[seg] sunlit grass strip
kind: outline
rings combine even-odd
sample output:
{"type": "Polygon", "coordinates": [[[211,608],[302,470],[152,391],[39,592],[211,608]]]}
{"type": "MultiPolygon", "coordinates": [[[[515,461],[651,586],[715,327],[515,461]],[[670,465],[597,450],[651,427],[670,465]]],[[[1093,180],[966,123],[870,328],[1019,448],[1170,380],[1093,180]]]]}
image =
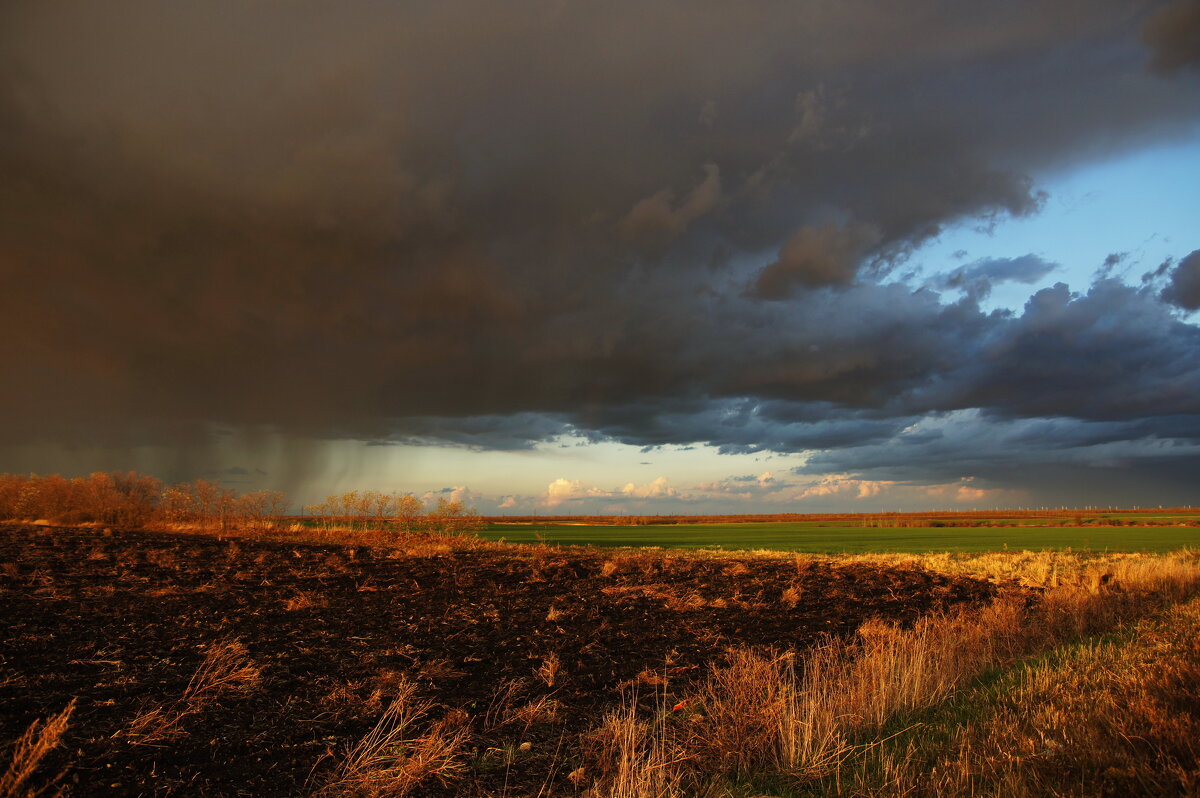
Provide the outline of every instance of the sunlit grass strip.
{"type": "Polygon", "coordinates": [[[1068,586],[1083,587],[1094,593],[1103,585],[1124,585],[1138,592],[1166,593],[1170,597],[1177,597],[1178,590],[1187,590],[1192,581],[1187,576],[1193,569],[1200,568],[1200,548],[1185,547],[1175,551],[1156,555],[1128,552],[1050,551],[945,552],[848,555],[840,560],[846,562],[865,562],[880,566],[909,566],[950,574],[959,574],[1044,589],[1068,586]]]}
{"type": "MultiPolygon", "coordinates": [[[[906,630],[880,621],[867,621],[853,641],[831,641],[796,663],[793,658],[746,651],[734,652],[728,664],[716,669],[694,697],[684,717],[662,716],[652,728],[620,738],[634,749],[614,748],[613,755],[623,762],[643,761],[664,772],[651,779],[624,778],[645,788],[635,793],[615,791],[615,781],[597,783],[597,795],[672,795],[680,783],[688,784],[685,794],[731,794],[716,785],[767,780],[798,790],[817,788],[822,792],[849,790],[861,774],[861,764],[893,736],[896,719],[914,715],[954,696],[982,675],[1071,640],[1109,630],[1195,594],[1200,587],[1200,567],[1194,554],[1106,563],[1108,570],[1096,571],[1093,563],[1083,563],[1029,607],[1017,598],[1000,599],[989,606],[926,617],[906,630]]],[[[880,794],[907,794],[908,787],[892,779],[893,791],[880,794]]],[[[599,764],[598,772],[620,770],[599,764]]]]}
{"type": "Polygon", "coordinates": [[[992,683],[963,693],[946,707],[937,708],[889,744],[867,751],[843,777],[844,793],[886,796],[903,794],[985,796],[1096,795],[1195,795],[1200,787],[1200,600],[1195,599],[1147,618],[1118,634],[1058,649],[1044,657],[1006,673],[992,683]]]}

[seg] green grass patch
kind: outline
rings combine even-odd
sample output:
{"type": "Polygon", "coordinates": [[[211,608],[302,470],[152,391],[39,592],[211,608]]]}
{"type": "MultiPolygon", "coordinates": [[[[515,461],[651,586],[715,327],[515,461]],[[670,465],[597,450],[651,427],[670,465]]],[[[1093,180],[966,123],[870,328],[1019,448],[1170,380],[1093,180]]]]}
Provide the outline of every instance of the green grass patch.
{"type": "Polygon", "coordinates": [[[513,542],[612,547],[647,547],[736,550],[771,550],[813,553],[936,552],[979,552],[1005,550],[1065,550],[1166,552],[1186,547],[1200,546],[1200,527],[1066,527],[1060,526],[887,528],[821,525],[803,522],[622,526],[554,524],[490,524],[480,535],[487,539],[513,542]]]}

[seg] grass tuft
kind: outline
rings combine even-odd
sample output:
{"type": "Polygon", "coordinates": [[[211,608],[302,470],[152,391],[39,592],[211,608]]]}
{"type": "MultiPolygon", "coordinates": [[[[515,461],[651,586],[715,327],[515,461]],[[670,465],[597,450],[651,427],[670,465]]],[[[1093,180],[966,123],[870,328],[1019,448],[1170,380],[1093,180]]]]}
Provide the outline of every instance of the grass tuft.
{"type": "Polygon", "coordinates": [[[589,794],[598,798],[679,798],[697,794],[680,766],[690,756],[682,750],[661,720],[654,722],[638,717],[636,697],[632,697],[618,709],[607,714],[602,723],[588,738],[591,750],[590,765],[573,772],[573,781],[592,780],[589,794]]]}
{"type": "Polygon", "coordinates": [[[182,725],[186,718],[199,712],[214,702],[223,694],[247,690],[257,685],[261,677],[261,671],[249,658],[246,648],[241,642],[230,637],[209,646],[204,659],[192,677],[183,693],[177,700],[166,706],[149,708],[140,712],[123,732],[122,736],[134,745],[161,743],[179,737],[184,733],[182,725]]]}
{"type": "Polygon", "coordinates": [[[354,796],[364,798],[403,798],[431,779],[447,783],[465,768],[461,752],[468,735],[467,714],[453,710],[420,735],[415,735],[412,727],[425,718],[433,707],[431,702],[416,698],[416,684],[406,681],[398,686],[396,695],[374,727],[350,749],[334,773],[315,794],[319,796],[354,796]]]}
{"type": "Polygon", "coordinates": [[[36,795],[36,791],[27,786],[31,778],[45,757],[60,744],[76,705],[74,698],[62,711],[44,721],[36,721],[31,724],[13,746],[9,767],[0,775],[0,798],[23,798],[36,795]]]}

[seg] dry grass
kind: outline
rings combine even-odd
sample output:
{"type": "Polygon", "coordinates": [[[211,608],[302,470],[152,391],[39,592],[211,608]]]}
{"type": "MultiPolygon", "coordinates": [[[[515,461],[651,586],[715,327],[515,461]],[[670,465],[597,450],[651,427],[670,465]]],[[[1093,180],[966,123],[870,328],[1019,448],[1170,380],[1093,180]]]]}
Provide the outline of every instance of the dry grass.
{"type": "MultiPolygon", "coordinates": [[[[1195,577],[1195,570],[1200,563],[1200,550],[1184,549],[1172,553],[1151,555],[1140,553],[1118,552],[1107,553],[1060,551],[1014,551],[975,553],[877,554],[849,555],[838,559],[845,562],[864,562],[877,565],[910,566],[950,574],[961,574],[1045,589],[1072,586],[1096,589],[1111,582],[1123,583],[1141,590],[1173,589],[1195,577]]],[[[796,558],[799,567],[815,557],[799,554],[796,558]]]]}
{"type": "MultiPolygon", "coordinates": [[[[1053,555],[998,555],[957,560],[961,570],[1054,582],[1033,605],[1010,596],[984,607],[925,617],[909,628],[869,619],[852,640],[833,640],[798,661],[793,655],[734,650],[687,702],[683,714],[659,723],[637,718],[631,709],[609,717],[597,733],[603,755],[593,764],[596,796],[729,793],[718,785],[769,779],[793,789],[890,795],[972,793],[978,751],[991,760],[1003,759],[1017,737],[1045,757],[1046,735],[1099,723],[1108,739],[1145,739],[1149,733],[1173,740],[1174,753],[1158,783],[1200,786],[1200,776],[1185,769],[1196,766],[1195,723],[1174,715],[1162,696],[1195,696],[1200,674],[1196,636],[1191,637],[1190,659],[1156,680],[1150,670],[1124,669],[1121,686],[1111,688],[1109,704],[1075,700],[1068,709],[1051,709],[1044,693],[1060,688],[1060,703],[1082,691],[1055,687],[1065,677],[1055,674],[1011,697],[1010,712],[986,731],[963,732],[960,756],[942,764],[936,786],[922,777],[911,752],[896,756],[892,738],[911,736],[904,723],[958,695],[983,674],[1012,666],[1022,658],[1130,623],[1200,591],[1200,563],[1193,552],[1157,557],[1053,555]],[[1117,722],[1120,695],[1156,695],[1135,718],[1117,722]]],[[[1011,766],[991,794],[1044,795],[1036,781],[1015,792],[1022,767],[1011,766]]],[[[1105,748],[1085,741],[1066,757],[1080,769],[1099,768],[1103,760],[1086,752],[1105,748]]],[[[1078,686],[1095,682],[1097,665],[1066,682],[1078,686]]]]}
{"type": "Polygon", "coordinates": [[[560,721],[563,708],[562,702],[545,696],[531,700],[515,708],[506,719],[506,723],[513,723],[522,725],[526,729],[534,725],[543,723],[552,724],[560,721]]]}
{"type": "Polygon", "coordinates": [[[965,796],[1118,795],[1196,795],[1200,790],[1200,600],[1193,600],[1138,623],[1119,639],[1091,642],[1020,669],[989,689],[966,694],[957,712],[972,720],[953,727],[948,739],[923,733],[911,734],[904,744],[881,749],[854,774],[848,792],[864,795],[919,794],[965,796]]]}
{"type": "Polygon", "coordinates": [[[569,777],[574,782],[592,781],[592,786],[587,794],[599,798],[675,798],[698,795],[686,770],[682,767],[689,756],[679,745],[661,719],[654,721],[638,718],[635,697],[618,710],[608,714],[600,727],[593,732],[587,741],[589,765],[572,772],[569,777]]]}
{"type": "Polygon", "coordinates": [[[979,610],[930,617],[905,630],[881,621],[867,621],[852,641],[831,641],[799,661],[793,654],[767,654],[745,650],[730,652],[727,664],[716,668],[687,705],[689,717],[673,738],[696,773],[737,781],[766,773],[794,783],[807,783],[835,774],[861,745],[896,715],[933,704],[988,667],[1011,659],[1020,648],[1025,623],[1017,602],[1000,601],[979,610]]]}
{"type": "Polygon", "coordinates": [[[547,687],[553,688],[560,676],[561,668],[561,661],[559,657],[556,653],[551,653],[542,659],[543,660],[536,673],[539,679],[545,683],[547,687]]]}
{"type": "Polygon", "coordinates": [[[715,669],[688,707],[685,748],[695,754],[695,761],[709,774],[741,778],[760,772],[783,773],[806,778],[821,776],[833,769],[846,754],[846,744],[839,727],[836,707],[818,692],[826,684],[825,673],[815,661],[799,677],[795,670],[795,658],[790,654],[768,656],[741,649],[730,653],[728,664],[715,669]]]}
{"type": "Polygon", "coordinates": [[[13,746],[10,763],[7,768],[0,776],[0,798],[23,798],[36,795],[37,791],[28,786],[30,780],[47,754],[59,745],[77,703],[73,699],[61,712],[41,722],[37,721],[31,724],[13,746]]]}
{"type": "Polygon", "coordinates": [[[297,591],[294,595],[284,601],[284,608],[290,611],[297,611],[307,609],[319,608],[327,606],[327,602],[320,595],[310,591],[297,591]]]}
{"type": "Polygon", "coordinates": [[[431,780],[447,783],[465,768],[461,752],[468,735],[467,716],[460,711],[450,713],[430,726],[423,734],[414,735],[413,727],[427,716],[433,703],[416,698],[416,684],[405,682],[399,685],[396,695],[376,724],[347,754],[333,774],[315,793],[319,796],[351,796],[400,798],[414,793],[417,788],[431,780]]]}
{"type": "Polygon", "coordinates": [[[146,528],[177,533],[200,534],[218,534],[224,538],[258,541],[299,542],[327,545],[355,546],[393,550],[400,556],[436,556],[458,551],[502,548],[507,544],[489,541],[472,535],[451,535],[433,531],[417,531],[399,532],[383,527],[369,527],[364,528],[334,525],[317,527],[296,523],[285,526],[271,526],[267,527],[235,525],[223,529],[200,523],[162,523],[149,524],[146,528]]]}
{"type": "Polygon", "coordinates": [[[492,693],[489,703],[482,718],[482,728],[485,733],[494,731],[508,724],[512,719],[518,699],[524,689],[524,681],[520,679],[509,679],[501,682],[492,693]]]}
{"type": "Polygon", "coordinates": [[[182,726],[184,719],[201,711],[224,694],[247,690],[258,684],[261,677],[261,670],[250,660],[244,645],[235,639],[228,638],[209,646],[206,655],[181,696],[170,705],[143,709],[120,735],[134,745],[161,743],[178,737],[184,733],[182,726]]]}

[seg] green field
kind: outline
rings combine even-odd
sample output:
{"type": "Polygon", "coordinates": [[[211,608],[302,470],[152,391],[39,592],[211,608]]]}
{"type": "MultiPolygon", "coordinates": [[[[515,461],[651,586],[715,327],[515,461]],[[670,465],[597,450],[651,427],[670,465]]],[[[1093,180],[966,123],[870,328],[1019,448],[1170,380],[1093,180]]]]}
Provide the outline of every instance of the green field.
{"type": "Polygon", "coordinates": [[[711,548],[729,550],[771,550],[822,553],[916,552],[1070,549],[1078,550],[1163,552],[1185,547],[1200,547],[1200,527],[1071,527],[1065,526],[876,528],[824,525],[806,522],[674,525],[618,526],[544,524],[490,524],[481,536],[488,539],[522,543],[544,542],[554,544],[617,547],[711,548]]]}

